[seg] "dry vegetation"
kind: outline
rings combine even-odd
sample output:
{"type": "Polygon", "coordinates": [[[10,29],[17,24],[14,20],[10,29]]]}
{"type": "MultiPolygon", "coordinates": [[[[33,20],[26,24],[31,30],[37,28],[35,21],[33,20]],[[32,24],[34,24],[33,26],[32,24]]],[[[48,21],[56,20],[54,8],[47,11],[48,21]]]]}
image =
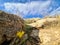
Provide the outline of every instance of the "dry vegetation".
{"type": "Polygon", "coordinates": [[[28,18],[30,19],[25,19],[25,23],[28,24],[36,22],[38,20],[40,20],[40,18],[28,18]]]}
{"type": "MultiPolygon", "coordinates": [[[[50,29],[51,28],[59,28],[60,26],[60,16],[56,16],[56,18],[55,16],[56,20],[51,22],[46,21],[48,22],[44,23],[46,24],[45,27],[46,28],[50,29]]],[[[52,18],[52,20],[53,20],[53,19],[52,18]]]]}
{"type": "MultiPolygon", "coordinates": [[[[58,20],[50,22],[46,22],[45,28],[40,30],[39,36],[40,36],[42,42],[41,45],[60,45],[60,16],[59,16],[54,17],[58,20]]],[[[52,20],[53,20],[53,19],[52,18],[52,20]]]]}
{"type": "MultiPolygon", "coordinates": [[[[38,32],[39,33],[38,36],[40,37],[40,41],[43,43],[40,43],[40,45],[60,45],[60,16],[58,15],[53,17],[46,17],[40,20],[38,20],[34,22],[29,24],[29,25],[33,27],[34,24],[34,27],[38,28],[39,30],[38,32]],[[42,28],[40,25],[44,25],[43,27],[45,28],[42,28]],[[40,26],[40,27],[39,26],[40,26]],[[41,27],[41,28],[40,27],[41,27]],[[41,28],[42,28],[42,29],[41,28]]],[[[36,34],[37,34],[37,33],[36,34]]]]}

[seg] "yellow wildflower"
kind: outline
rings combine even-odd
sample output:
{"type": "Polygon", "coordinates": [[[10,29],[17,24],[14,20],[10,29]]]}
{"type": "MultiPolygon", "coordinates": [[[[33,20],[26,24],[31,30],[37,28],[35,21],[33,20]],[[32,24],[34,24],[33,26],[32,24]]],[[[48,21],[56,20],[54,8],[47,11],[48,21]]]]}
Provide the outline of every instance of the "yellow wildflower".
{"type": "Polygon", "coordinates": [[[17,32],[17,37],[22,38],[25,32],[24,31],[21,31],[17,32]]]}

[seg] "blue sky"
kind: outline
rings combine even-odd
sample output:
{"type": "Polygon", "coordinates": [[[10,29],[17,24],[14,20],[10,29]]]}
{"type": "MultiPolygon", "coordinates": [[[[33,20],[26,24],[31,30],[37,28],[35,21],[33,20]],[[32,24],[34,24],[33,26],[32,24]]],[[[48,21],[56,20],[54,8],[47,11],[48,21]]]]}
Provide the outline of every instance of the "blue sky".
{"type": "Polygon", "coordinates": [[[60,0],[0,0],[0,10],[1,10],[11,13],[16,14],[24,18],[29,18],[40,17],[41,18],[48,15],[54,15],[58,13],[59,15],[60,13],[60,0]]]}

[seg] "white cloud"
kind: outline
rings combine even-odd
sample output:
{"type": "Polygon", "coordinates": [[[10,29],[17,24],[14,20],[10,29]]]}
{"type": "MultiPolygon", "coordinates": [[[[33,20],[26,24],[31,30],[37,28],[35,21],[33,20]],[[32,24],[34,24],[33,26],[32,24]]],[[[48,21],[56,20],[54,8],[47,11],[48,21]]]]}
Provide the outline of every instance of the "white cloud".
{"type": "Polygon", "coordinates": [[[28,3],[29,2],[25,3],[4,3],[5,9],[5,10],[10,11],[11,11],[16,14],[18,11],[19,15],[20,13],[24,16],[31,14],[31,15],[40,14],[44,15],[48,14],[48,8],[50,4],[51,0],[49,0],[44,2],[36,1],[37,2],[33,1],[28,3]]]}
{"type": "Polygon", "coordinates": [[[50,14],[52,16],[60,14],[60,7],[56,8],[58,9],[52,11],[50,14]]]}

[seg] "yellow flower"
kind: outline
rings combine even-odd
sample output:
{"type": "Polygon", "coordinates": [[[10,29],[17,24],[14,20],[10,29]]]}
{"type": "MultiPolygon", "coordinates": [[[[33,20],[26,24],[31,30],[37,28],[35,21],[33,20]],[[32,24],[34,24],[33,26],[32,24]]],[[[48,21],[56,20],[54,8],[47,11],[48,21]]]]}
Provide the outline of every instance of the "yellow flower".
{"type": "Polygon", "coordinates": [[[22,38],[25,32],[24,31],[21,31],[17,32],[17,37],[22,38]]]}

